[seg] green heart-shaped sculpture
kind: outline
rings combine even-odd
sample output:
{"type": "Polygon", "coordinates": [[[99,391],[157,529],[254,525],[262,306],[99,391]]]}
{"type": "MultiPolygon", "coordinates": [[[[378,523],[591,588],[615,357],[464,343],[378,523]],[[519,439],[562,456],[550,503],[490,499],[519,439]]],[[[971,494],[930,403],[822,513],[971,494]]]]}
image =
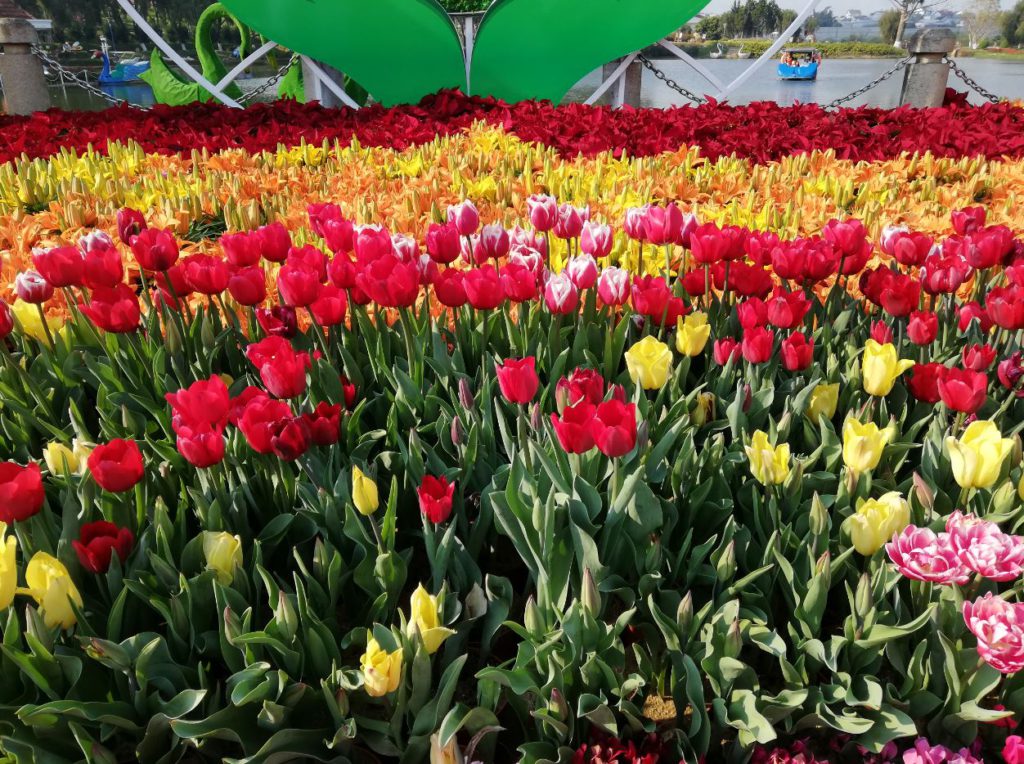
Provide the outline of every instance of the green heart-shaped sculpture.
{"type": "Polygon", "coordinates": [[[221,0],[236,16],[266,37],[292,50],[329,64],[349,75],[384,105],[415,102],[427,94],[446,88],[466,89],[465,64],[458,35],[449,17],[435,0],[221,0]]]}
{"type": "Polygon", "coordinates": [[[512,102],[530,98],[559,102],[576,82],[601,65],[651,44],[674,32],[708,4],[708,0],[495,0],[481,24],[474,49],[470,82],[473,94],[494,96],[512,102]]]}

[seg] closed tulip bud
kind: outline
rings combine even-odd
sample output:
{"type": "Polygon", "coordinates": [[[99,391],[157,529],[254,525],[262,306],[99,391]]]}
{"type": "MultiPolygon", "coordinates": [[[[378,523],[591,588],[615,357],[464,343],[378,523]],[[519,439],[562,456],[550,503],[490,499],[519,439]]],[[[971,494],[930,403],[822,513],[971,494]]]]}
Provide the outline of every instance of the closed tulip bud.
{"type": "Polygon", "coordinates": [[[183,342],[181,334],[178,329],[175,321],[165,321],[164,344],[169,354],[174,355],[181,353],[183,348],[183,342]]]}
{"type": "Polygon", "coordinates": [[[524,625],[527,631],[535,637],[540,637],[545,633],[546,629],[540,612],[532,595],[530,595],[524,607],[524,625]]]}
{"type": "Polygon", "coordinates": [[[549,702],[547,704],[549,712],[558,719],[564,721],[568,719],[570,710],[568,704],[563,695],[556,686],[556,688],[552,688],[549,702]]]}
{"type": "Polygon", "coordinates": [[[661,389],[668,381],[671,374],[672,364],[672,355],[667,345],[649,335],[632,346],[625,355],[628,371],[634,382],[641,385],[645,389],[661,389]]]}
{"type": "Polygon", "coordinates": [[[530,421],[530,427],[532,431],[539,431],[543,425],[543,414],[539,404],[534,404],[531,410],[530,421]]]}
{"type": "Polygon", "coordinates": [[[205,531],[203,538],[203,549],[207,569],[214,571],[219,582],[223,585],[229,585],[233,580],[236,569],[242,565],[243,555],[240,537],[226,532],[217,532],[205,531]]]}
{"type": "Polygon", "coordinates": [[[850,517],[850,534],[855,549],[864,556],[871,556],[896,534],[902,531],[910,523],[910,512],[909,505],[899,492],[892,491],[885,494],[878,498],[859,501],[854,515],[850,517]]]}
{"type": "Polygon", "coordinates": [[[817,559],[815,567],[815,574],[824,576],[827,581],[830,577],[831,569],[831,555],[827,550],[817,559]]]}
{"type": "Polygon", "coordinates": [[[946,437],[946,444],[955,480],[961,488],[990,488],[999,476],[1004,461],[1013,449],[1013,441],[1002,437],[998,427],[994,422],[986,420],[976,420],[969,425],[960,438],[946,437]]]}
{"type": "Polygon", "coordinates": [[[881,344],[870,338],[866,343],[862,360],[862,382],[864,390],[871,395],[883,397],[889,394],[897,379],[901,374],[914,365],[915,361],[899,359],[895,346],[891,344],[881,344]]]}
{"type": "Polygon", "coordinates": [[[77,473],[80,468],[80,462],[73,450],[58,442],[50,442],[45,448],[43,454],[44,460],[51,475],[59,475],[64,476],[77,473]]]}
{"type": "Polygon", "coordinates": [[[207,313],[203,318],[201,326],[200,338],[203,345],[207,350],[213,350],[216,346],[216,331],[213,322],[212,313],[207,313]]]}
{"type": "Polygon", "coordinates": [[[453,444],[459,446],[464,443],[466,434],[465,430],[458,415],[456,415],[452,421],[450,433],[453,444]]]}
{"type": "Polygon", "coordinates": [[[827,535],[830,531],[831,521],[827,509],[816,492],[812,500],[811,509],[809,516],[809,522],[811,533],[817,538],[821,538],[827,535]]]}
{"type": "Polygon", "coordinates": [[[859,619],[864,621],[874,608],[874,599],[872,591],[871,580],[870,576],[867,572],[863,572],[859,579],[854,598],[854,609],[859,619]]]}
{"type": "Polygon", "coordinates": [[[429,764],[463,764],[464,760],[463,755],[458,747],[456,736],[451,738],[446,746],[442,746],[439,733],[435,733],[430,738],[430,743],[429,764]]]}
{"type": "Polygon", "coordinates": [[[472,588],[465,598],[465,609],[466,617],[470,619],[475,619],[481,617],[487,613],[488,607],[488,602],[483,589],[475,582],[472,588]]]}
{"type": "Polygon", "coordinates": [[[918,501],[927,514],[931,513],[934,507],[935,493],[934,489],[916,472],[913,475],[913,490],[918,501]]]}
{"type": "Polygon", "coordinates": [[[680,316],[677,320],[676,345],[677,351],[686,356],[695,357],[703,352],[710,336],[710,327],[705,313],[695,312],[684,317],[680,316]]]}
{"type": "Polygon", "coordinates": [[[725,583],[731,581],[735,574],[737,568],[735,554],[735,542],[731,539],[720,554],[716,563],[716,577],[720,582],[725,583]]]}
{"type": "Polygon", "coordinates": [[[130,410],[126,405],[122,404],[121,408],[122,426],[128,433],[139,435],[145,432],[146,423],[144,419],[130,410]]]}
{"type": "Polygon", "coordinates": [[[692,593],[688,591],[681,601],[676,611],[676,624],[682,636],[688,635],[693,621],[694,613],[694,609],[692,597],[692,593]]]}
{"type": "Polygon", "coordinates": [[[785,443],[775,446],[769,442],[768,434],[758,429],[753,435],[750,445],[745,447],[753,476],[764,485],[774,485],[783,483],[791,472],[789,445],[785,443]]]}
{"type": "Polygon", "coordinates": [[[352,467],[352,499],[357,510],[364,516],[369,516],[375,513],[379,506],[378,485],[358,467],[352,467]]]}
{"type": "Polygon", "coordinates": [[[874,422],[862,423],[851,416],[845,422],[843,428],[843,460],[848,469],[857,474],[874,469],[878,465],[884,450],[890,439],[892,431],[888,428],[880,429],[874,422]]]}
{"type": "Polygon", "coordinates": [[[591,572],[589,568],[585,568],[583,576],[581,598],[582,605],[585,611],[596,617],[600,612],[602,604],[601,598],[591,572]]]}
{"type": "Polygon", "coordinates": [[[726,637],[724,653],[726,657],[734,658],[738,657],[742,649],[742,635],[739,620],[734,620],[730,625],[726,637]]]}
{"type": "Polygon", "coordinates": [[[805,413],[812,421],[816,421],[822,416],[830,420],[834,415],[838,405],[839,383],[832,384],[820,384],[815,387],[810,396],[805,413]]]}
{"type": "Polygon", "coordinates": [[[460,403],[464,409],[469,410],[473,409],[475,405],[475,398],[468,382],[467,378],[461,377],[458,381],[458,394],[460,403]]]}
{"type": "Polygon", "coordinates": [[[288,597],[283,591],[279,591],[279,596],[277,606],[275,609],[275,621],[278,627],[286,637],[287,641],[291,641],[297,633],[299,626],[298,617],[294,607],[288,597]]]}
{"type": "Polygon", "coordinates": [[[644,420],[638,425],[637,434],[637,447],[642,451],[649,444],[649,426],[646,420],[644,420]]]}

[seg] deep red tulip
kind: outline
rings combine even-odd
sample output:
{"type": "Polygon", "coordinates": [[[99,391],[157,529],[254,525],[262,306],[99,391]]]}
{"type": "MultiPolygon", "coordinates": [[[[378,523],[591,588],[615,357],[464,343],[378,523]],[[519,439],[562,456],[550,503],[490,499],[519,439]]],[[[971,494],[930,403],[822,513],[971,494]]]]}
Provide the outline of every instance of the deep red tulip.
{"type": "Polygon", "coordinates": [[[772,357],[774,342],[774,332],[764,327],[756,327],[744,331],[741,347],[743,358],[750,363],[757,364],[766,362],[772,357]]]}
{"type": "Polygon", "coordinates": [[[311,434],[308,426],[302,417],[281,418],[270,427],[270,445],[272,453],[286,461],[294,461],[307,452],[311,444],[311,434]]]}
{"type": "Polygon", "coordinates": [[[1021,381],[1024,376],[1024,356],[1021,351],[1016,351],[1000,362],[997,368],[997,375],[1000,382],[1006,389],[1014,391],[1017,398],[1024,397],[1024,386],[1021,385],[1021,381]]]}
{"type": "Polygon", "coordinates": [[[751,261],[757,265],[762,267],[771,265],[771,253],[780,243],[780,238],[776,233],[768,231],[752,231],[747,234],[743,243],[744,252],[751,261]]]}
{"type": "Polygon", "coordinates": [[[43,505],[45,497],[40,468],[37,464],[31,463],[23,467],[15,462],[0,462],[0,521],[9,525],[15,522],[25,520],[39,512],[43,505]]]}
{"type": "Polygon", "coordinates": [[[728,289],[740,296],[745,297],[755,296],[764,298],[772,291],[773,281],[770,272],[759,265],[750,265],[740,262],[732,263],[728,272],[729,280],[728,289]]]}
{"type": "Polygon", "coordinates": [[[79,304],[80,311],[89,318],[95,326],[106,331],[116,333],[128,333],[136,331],[139,327],[141,312],[138,297],[133,289],[122,282],[115,287],[101,287],[93,290],[91,300],[88,304],[79,304]]]}
{"type": "Polygon", "coordinates": [[[129,528],[120,528],[114,524],[106,521],[97,521],[81,525],[79,532],[79,539],[73,539],[71,543],[83,568],[91,573],[100,574],[106,573],[109,568],[114,551],[122,563],[127,560],[134,544],[134,535],[129,528]]]}
{"type": "Polygon", "coordinates": [[[887,247],[883,244],[883,249],[900,263],[909,267],[917,267],[922,265],[931,251],[934,244],[933,240],[924,233],[916,232],[900,232],[888,240],[887,247]]]}
{"type": "Polygon", "coordinates": [[[147,229],[147,224],[145,219],[141,212],[130,208],[123,208],[118,211],[116,218],[116,222],[118,231],[118,236],[125,245],[131,246],[135,237],[139,235],[143,231],[147,229]]]}
{"type": "Polygon", "coordinates": [[[933,404],[941,400],[938,384],[940,379],[946,374],[947,368],[942,364],[936,363],[917,364],[911,368],[907,380],[907,386],[911,394],[918,400],[933,404]]]}
{"type": "Polygon", "coordinates": [[[6,302],[0,299],[0,340],[4,339],[13,331],[15,324],[14,315],[9,306],[6,302]]]}
{"type": "Polygon", "coordinates": [[[938,387],[941,399],[946,406],[955,411],[971,414],[975,413],[985,403],[988,380],[987,375],[982,372],[978,372],[967,369],[961,369],[951,368],[938,378],[938,387]]]}
{"type": "Polygon", "coordinates": [[[907,337],[913,344],[922,346],[931,344],[937,337],[939,323],[937,314],[927,311],[917,311],[910,313],[907,329],[907,337]]]}
{"type": "Polygon", "coordinates": [[[185,425],[177,427],[176,436],[176,445],[179,452],[188,462],[197,468],[204,469],[219,463],[223,460],[225,452],[225,440],[222,429],[211,429],[207,426],[195,428],[185,425]]]}
{"type": "Polygon", "coordinates": [[[124,439],[114,439],[108,443],[96,446],[89,456],[87,464],[90,473],[97,484],[105,490],[116,493],[130,490],[144,477],[144,465],[141,451],[134,440],[124,439]]]}
{"type": "Polygon", "coordinates": [[[492,265],[484,265],[477,268],[466,271],[463,276],[463,286],[468,301],[473,308],[479,310],[490,310],[496,308],[504,302],[504,296],[497,269],[492,265]]]}
{"type": "Polygon", "coordinates": [[[535,370],[536,362],[533,356],[521,359],[509,358],[496,364],[496,374],[502,395],[511,403],[520,405],[528,403],[534,399],[539,386],[539,380],[535,370]]]}
{"type": "Polygon", "coordinates": [[[822,231],[824,239],[833,245],[840,256],[840,267],[842,274],[856,274],[862,270],[870,257],[873,248],[868,238],[868,232],[862,222],[856,219],[840,220],[833,219],[826,224],[822,231]]]}
{"type": "Polygon", "coordinates": [[[659,276],[634,277],[631,295],[634,311],[647,317],[658,325],[675,326],[678,317],[686,313],[686,307],[681,298],[673,296],[664,278],[659,276]]]}
{"type": "Polygon", "coordinates": [[[580,454],[590,451],[595,445],[593,422],[595,417],[596,406],[587,400],[583,400],[563,408],[560,416],[554,413],[550,415],[553,428],[561,446],[567,453],[580,454]]]}
{"type": "Polygon", "coordinates": [[[312,442],[318,446],[328,446],[337,443],[340,437],[340,431],[342,415],[342,404],[331,404],[321,401],[312,412],[303,414],[302,417],[309,431],[312,442]]]}
{"type": "Polygon", "coordinates": [[[167,270],[177,263],[180,254],[178,244],[173,232],[167,230],[147,228],[141,231],[132,241],[130,246],[140,267],[145,270],[161,272],[167,270]]]}
{"type": "Polygon", "coordinates": [[[274,451],[272,441],[275,431],[279,429],[279,423],[290,421],[293,415],[290,407],[286,402],[266,397],[252,397],[246,405],[238,421],[238,426],[252,449],[258,453],[265,454],[270,454],[274,451]]]}
{"type": "Polygon", "coordinates": [[[261,255],[264,259],[270,262],[280,263],[285,261],[292,246],[291,236],[287,228],[280,222],[275,222],[257,229],[255,235],[258,241],[261,255]]]}
{"type": "Polygon", "coordinates": [[[247,357],[259,371],[261,379],[269,392],[279,398],[292,398],[300,395],[306,391],[306,374],[311,365],[309,353],[295,351],[287,340],[281,337],[270,336],[257,343],[250,344],[246,350],[247,357]]]}
{"type": "Polygon", "coordinates": [[[253,266],[239,269],[231,273],[227,286],[228,291],[236,302],[244,306],[253,306],[261,304],[265,301],[267,293],[266,280],[266,274],[260,266],[253,266]]]}
{"type": "Polygon", "coordinates": [[[452,510],[452,501],[456,484],[448,482],[446,477],[437,478],[426,474],[417,490],[417,494],[421,513],[431,522],[435,524],[443,523],[450,517],[452,510]]]}
{"type": "Polygon", "coordinates": [[[38,249],[33,251],[32,258],[35,268],[42,277],[54,287],[61,288],[72,286],[81,286],[84,282],[84,260],[82,252],[78,247],[66,246],[49,249],[38,249]]]}
{"type": "Polygon", "coordinates": [[[725,337],[714,342],[713,349],[713,358],[716,364],[724,367],[730,360],[735,361],[741,357],[742,351],[740,344],[735,338],[729,337],[725,337]]]}
{"type": "Polygon", "coordinates": [[[261,237],[259,233],[251,232],[225,234],[219,239],[219,243],[224,253],[227,262],[236,268],[242,268],[257,265],[260,261],[262,254],[261,237]]]}
{"type": "Polygon", "coordinates": [[[297,316],[294,308],[286,306],[275,306],[271,308],[258,308],[256,312],[257,320],[262,330],[269,335],[277,337],[288,338],[294,337],[298,331],[297,316]]]}
{"type": "Polygon", "coordinates": [[[781,354],[784,367],[789,371],[801,371],[807,369],[813,361],[814,339],[808,339],[803,333],[794,333],[781,342],[781,354]]]}
{"type": "MultiPolygon", "coordinates": [[[[176,433],[182,425],[194,429],[210,429],[221,430],[227,425],[232,403],[227,386],[219,376],[215,375],[206,380],[199,380],[173,393],[168,393],[164,395],[172,410],[172,426],[176,433]]],[[[258,388],[248,388],[254,391],[258,388]]]]}
{"type": "Polygon", "coordinates": [[[598,449],[605,455],[612,458],[620,457],[632,451],[636,444],[637,437],[636,404],[626,404],[616,398],[602,403],[596,407],[591,425],[591,432],[598,449]]]}

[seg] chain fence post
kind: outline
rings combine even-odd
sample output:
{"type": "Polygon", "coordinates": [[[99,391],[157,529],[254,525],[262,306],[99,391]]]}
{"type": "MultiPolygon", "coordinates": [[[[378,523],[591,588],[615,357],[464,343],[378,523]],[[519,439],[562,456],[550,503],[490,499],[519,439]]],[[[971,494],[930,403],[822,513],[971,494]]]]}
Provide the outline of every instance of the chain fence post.
{"type": "Polygon", "coordinates": [[[42,63],[32,52],[38,40],[37,33],[28,20],[13,18],[0,18],[0,47],[3,51],[0,55],[0,81],[3,87],[5,113],[16,115],[25,115],[51,108],[50,97],[42,63]]]}
{"type": "Polygon", "coordinates": [[[907,105],[918,108],[937,107],[943,104],[950,69],[945,58],[956,48],[956,37],[950,29],[928,28],[915,33],[908,46],[908,54],[914,58],[907,67],[900,97],[900,105],[907,105]]]}
{"type": "MultiPolygon", "coordinates": [[[[624,105],[639,107],[641,102],[643,66],[639,60],[634,60],[627,68],[615,85],[612,95],[612,103],[615,108],[620,108],[624,105]]],[[[612,76],[624,59],[620,58],[604,64],[602,71],[602,81],[612,76]]]]}

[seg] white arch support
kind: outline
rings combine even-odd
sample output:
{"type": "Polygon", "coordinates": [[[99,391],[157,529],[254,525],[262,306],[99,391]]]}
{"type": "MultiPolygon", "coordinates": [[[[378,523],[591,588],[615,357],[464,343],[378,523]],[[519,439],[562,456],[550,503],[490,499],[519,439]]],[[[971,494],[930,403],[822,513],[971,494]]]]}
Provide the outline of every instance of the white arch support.
{"type": "Polygon", "coordinates": [[[271,41],[266,43],[241,61],[216,84],[215,93],[223,93],[225,88],[254,63],[274,50],[278,45],[271,41]]]}
{"type": "Polygon", "coordinates": [[[138,12],[129,0],[117,0],[118,4],[161,51],[174,63],[196,82],[207,90],[218,100],[225,105],[235,108],[242,108],[241,104],[220,92],[217,87],[207,79],[172,48],[164,39],[138,12]]]}
{"type": "Polygon", "coordinates": [[[703,77],[720,92],[726,88],[725,83],[716,76],[709,70],[686,52],[666,39],[659,41],[659,45],[668,51],[673,55],[686,63],[703,77]]]}
{"type": "Polygon", "coordinates": [[[314,74],[320,87],[325,87],[347,106],[354,109],[360,109],[359,104],[354,101],[343,88],[330,77],[326,75],[315,61],[307,57],[303,56],[303,65],[305,70],[314,74]]]}
{"type": "Polygon", "coordinates": [[[639,54],[639,52],[635,52],[623,59],[623,60],[607,79],[605,79],[602,83],[585,102],[585,105],[592,105],[598,101],[617,81],[623,80],[619,88],[624,87],[624,82],[623,75],[639,54]]]}

